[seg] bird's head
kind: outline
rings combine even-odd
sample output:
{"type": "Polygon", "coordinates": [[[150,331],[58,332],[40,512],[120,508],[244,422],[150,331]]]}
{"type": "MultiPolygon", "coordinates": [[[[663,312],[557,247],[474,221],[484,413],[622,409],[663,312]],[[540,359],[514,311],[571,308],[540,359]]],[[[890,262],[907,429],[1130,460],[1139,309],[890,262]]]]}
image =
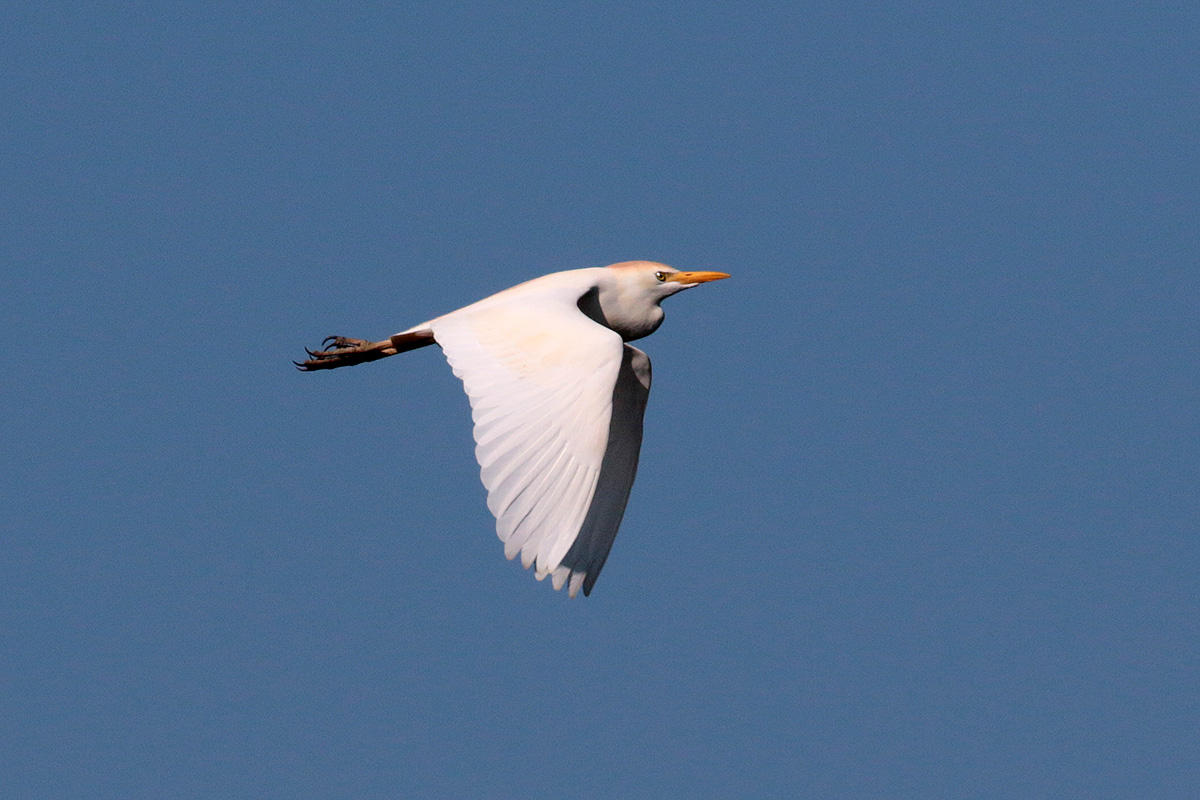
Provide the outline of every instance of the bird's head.
{"type": "Polygon", "coordinates": [[[660,263],[645,261],[631,261],[611,265],[607,268],[612,270],[620,276],[621,281],[626,287],[649,296],[656,302],[680,291],[708,282],[731,277],[727,273],[707,271],[682,271],[660,263]]]}
{"type": "Polygon", "coordinates": [[[660,305],[662,300],[671,295],[700,284],[729,277],[722,272],[691,272],[681,271],[660,263],[644,261],[615,263],[606,268],[616,280],[602,282],[595,307],[589,309],[582,301],[580,308],[593,319],[621,334],[626,342],[649,335],[662,323],[664,313],[660,305]]]}

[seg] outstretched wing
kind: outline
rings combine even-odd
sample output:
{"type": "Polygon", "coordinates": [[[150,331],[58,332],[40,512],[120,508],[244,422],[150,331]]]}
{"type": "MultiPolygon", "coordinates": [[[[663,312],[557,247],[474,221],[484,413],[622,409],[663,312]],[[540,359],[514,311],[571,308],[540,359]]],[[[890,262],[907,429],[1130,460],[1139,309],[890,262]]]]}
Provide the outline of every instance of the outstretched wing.
{"type": "Polygon", "coordinates": [[[520,296],[502,294],[428,323],[470,399],[482,481],[508,558],[521,554],[524,566],[534,566],[539,580],[551,574],[556,589],[569,580],[572,595],[582,586],[587,592],[607,554],[627,499],[636,466],[644,396],[637,405],[637,437],[632,438],[626,424],[612,426],[615,396],[622,411],[626,402],[618,389],[628,355],[620,335],[584,316],[577,304],[586,287],[551,285],[537,292],[528,283],[520,296]],[[605,460],[616,429],[621,458],[605,460]]]}

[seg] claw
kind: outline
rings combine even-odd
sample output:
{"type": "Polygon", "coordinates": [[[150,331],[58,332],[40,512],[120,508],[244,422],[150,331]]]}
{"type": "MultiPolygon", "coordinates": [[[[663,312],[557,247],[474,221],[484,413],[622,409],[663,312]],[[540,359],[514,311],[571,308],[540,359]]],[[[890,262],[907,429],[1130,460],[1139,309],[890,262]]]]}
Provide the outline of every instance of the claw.
{"type": "Polygon", "coordinates": [[[300,371],[324,370],[345,366],[350,366],[375,360],[394,354],[395,350],[388,347],[388,342],[374,342],[367,340],[341,336],[328,336],[320,343],[323,349],[315,351],[304,347],[309,359],[303,362],[293,362],[300,371]]]}

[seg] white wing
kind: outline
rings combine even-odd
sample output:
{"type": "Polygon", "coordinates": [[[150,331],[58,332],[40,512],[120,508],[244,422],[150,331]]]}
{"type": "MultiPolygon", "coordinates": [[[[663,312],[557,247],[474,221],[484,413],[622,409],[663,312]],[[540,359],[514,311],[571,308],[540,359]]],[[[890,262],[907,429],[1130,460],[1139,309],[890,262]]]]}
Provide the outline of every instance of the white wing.
{"type": "Polygon", "coordinates": [[[636,473],[642,436],[643,417],[651,382],[650,360],[646,354],[631,345],[625,344],[622,365],[612,397],[613,406],[607,446],[592,504],[578,536],[555,573],[555,578],[560,581],[569,572],[569,592],[574,597],[581,585],[585,595],[589,594],[608,555],[622,519],[636,473]]]}
{"type": "Polygon", "coordinates": [[[524,566],[535,566],[538,579],[551,575],[556,589],[568,581],[572,596],[582,587],[588,593],[616,535],[636,469],[642,415],[649,383],[648,359],[636,349],[625,346],[617,333],[589,319],[576,304],[587,289],[576,281],[570,285],[552,282],[526,284],[427,323],[470,398],[482,481],[488,492],[488,507],[497,519],[497,532],[510,559],[520,552],[524,566]],[[612,424],[616,400],[618,424],[612,424]]]}

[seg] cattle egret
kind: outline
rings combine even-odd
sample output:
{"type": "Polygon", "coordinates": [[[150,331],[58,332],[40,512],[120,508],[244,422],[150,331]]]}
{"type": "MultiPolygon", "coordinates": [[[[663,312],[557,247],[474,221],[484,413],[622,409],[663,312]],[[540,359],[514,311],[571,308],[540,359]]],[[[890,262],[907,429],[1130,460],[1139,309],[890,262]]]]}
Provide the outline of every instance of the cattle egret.
{"type": "Polygon", "coordinates": [[[642,434],[643,415],[652,379],[648,355],[626,342],[648,336],[663,321],[662,299],[699,284],[729,277],[726,273],[680,271],[657,262],[635,261],[550,274],[521,284],[377,342],[332,336],[298,368],[309,371],[355,365],[438,343],[469,397],[474,425],[475,453],[507,559],[520,554],[525,568],[533,566],[539,581],[550,575],[555,590],[567,585],[570,596],[590,593],[614,541],[636,473],[642,434]]]}

